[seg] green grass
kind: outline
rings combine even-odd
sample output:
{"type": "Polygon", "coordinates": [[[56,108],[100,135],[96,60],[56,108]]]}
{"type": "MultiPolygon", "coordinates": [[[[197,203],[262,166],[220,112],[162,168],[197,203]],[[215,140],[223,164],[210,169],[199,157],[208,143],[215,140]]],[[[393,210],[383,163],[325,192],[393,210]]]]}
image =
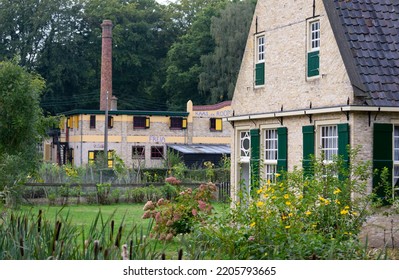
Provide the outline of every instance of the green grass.
{"type": "MultiPolygon", "coordinates": [[[[67,219],[72,225],[82,227],[86,240],[93,228],[93,223],[101,212],[100,219],[103,219],[97,223],[97,228],[99,232],[105,232],[101,229],[102,225],[109,226],[111,220],[113,219],[116,230],[123,222],[124,228],[127,232],[135,226],[143,229],[144,236],[151,221],[150,219],[142,219],[144,204],[138,203],[140,204],[125,204],[103,205],[82,205],[54,206],[39,205],[29,206],[22,206],[18,211],[22,213],[29,213],[34,216],[38,215],[39,211],[41,210],[45,218],[50,221],[54,220],[54,224],[58,220],[63,220],[67,219]]],[[[177,259],[178,250],[182,248],[182,244],[180,242],[180,238],[175,238],[173,241],[165,243],[159,244],[158,248],[163,252],[165,252],[167,259],[177,259]]],[[[223,203],[214,203],[214,213],[218,215],[224,212],[229,208],[229,204],[223,203]]],[[[2,208],[0,204],[0,213],[7,210],[2,208]]],[[[155,243],[156,241],[152,239],[151,243],[155,243]]],[[[11,210],[15,213],[17,211],[11,210]]]]}
{"type": "Polygon", "coordinates": [[[110,219],[115,221],[115,225],[119,226],[123,222],[126,227],[131,227],[135,225],[147,228],[149,221],[141,219],[143,212],[143,204],[117,204],[115,205],[80,205],[58,206],[45,206],[41,205],[35,206],[22,206],[20,211],[38,213],[40,209],[42,210],[44,215],[49,219],[56,219],[57,216],[65,218],[68,214],[71,222],[76,225],[84,228],[85,233],[87,233],[99,212],[100,212],[104,221],[110,219]]]}

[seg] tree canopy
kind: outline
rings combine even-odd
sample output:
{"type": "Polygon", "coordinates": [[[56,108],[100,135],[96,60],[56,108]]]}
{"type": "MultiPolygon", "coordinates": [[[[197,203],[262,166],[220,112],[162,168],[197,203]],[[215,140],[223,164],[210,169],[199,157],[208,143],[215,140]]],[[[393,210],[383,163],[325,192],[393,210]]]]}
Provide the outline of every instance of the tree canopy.
{"type": "Polygon", "coordinates": [[[17,55],[20,57],[19,64],[30,71],[34,71],[41,75],[46,82],[40,105],[47,112],[54,114],[78,108],[95,109],[99,107],[101,52],[101,24],[104,19],[110,19],[113,23],[113,94],[118,97],[118,109],[167,110],[183,110],[187,101],[191,99],[196,104],[205,104],[231,99],[247,36],[248,28],[256,0],[179,0],[164,6],[153,0],[112,0],[108,1],[96,0],[0,0],[0,61],[11,59],[17,55]]]}

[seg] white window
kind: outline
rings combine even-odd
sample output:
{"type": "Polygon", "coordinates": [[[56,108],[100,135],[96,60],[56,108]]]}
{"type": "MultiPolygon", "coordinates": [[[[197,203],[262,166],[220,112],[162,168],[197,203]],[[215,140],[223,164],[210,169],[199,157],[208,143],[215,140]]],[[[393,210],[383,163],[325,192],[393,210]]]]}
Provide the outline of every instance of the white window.
{"type": "Polygon", "coordinates": [[[399,185],[399,126],[395,126],[394,129],[394,172],[393,177],[394,189],[396,190],[399,185]]]}
{"type": "Polygon", "coordinates": [[[265,36],[261,36],[257,37],[257,63],[264,62],[265,60],[265,36]]]}
{"type": "Polygon", "coordinates": [[[241,161],[245,161],[245,162],[249,161],[250,157],[250,132],[248,131],[241,131],[240,134],[240,155],[241,161]]]}
{"type": "Polygon", "coordinates": [[[327,126],[321,126],[320,140],[321,150],[322,155],[324,158],[324,162],[329,163],[327,162],[332,162],[334,159],[338,154],[338,129],[336,125],[331,125],[327,126]]]}
{"type": "Polygon", "coordinates": [[[266,180],[275,181],[275,175],[277,172],[278,147],[278,136],[277,129],[268,129],[264,130],[264,176],[266,180]]]}
{"type": "Polygon", "coordinates": [[[310,38],[310,51],[314,51],[319,50],[320,46],[320,21],[314,21],[310,23],[310,32],[309,30],[310,38]]]}

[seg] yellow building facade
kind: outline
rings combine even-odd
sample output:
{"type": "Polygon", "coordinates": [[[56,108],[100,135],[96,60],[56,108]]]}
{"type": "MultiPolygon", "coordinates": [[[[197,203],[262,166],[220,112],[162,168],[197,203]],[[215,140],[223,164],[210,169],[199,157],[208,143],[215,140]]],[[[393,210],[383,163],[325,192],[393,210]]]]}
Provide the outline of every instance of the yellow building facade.
{"type": "Polygon", "coordinates": [[[188,101],[186,111],[179,112],[161,111],[142,111],[112,110],[108,111],[108,118],[106,122],[106,112],[101,110],[75,110],[65,113],[61,120],[59,136],[50,141],[46,141],[43,148],[44,160],[62,164],[71,163],[76,166],[84,166],[94,161],[100,152],[104,152],[106,145],[108,149],[109,157],[108,166],[113,166],[112,152],[123,160],[126,165],[133,168],[140,166],[149,168],[162,166],[167,156],[168,145],[191,145],[216,146],[225,147],[229,151],[232,128],[225,118],[232,115],[231,102],[228,101],[213,105],[199,106],[194,106],[192,102],[188,101]],[[108,122],[108,129],[104,128],[108,122]]]}

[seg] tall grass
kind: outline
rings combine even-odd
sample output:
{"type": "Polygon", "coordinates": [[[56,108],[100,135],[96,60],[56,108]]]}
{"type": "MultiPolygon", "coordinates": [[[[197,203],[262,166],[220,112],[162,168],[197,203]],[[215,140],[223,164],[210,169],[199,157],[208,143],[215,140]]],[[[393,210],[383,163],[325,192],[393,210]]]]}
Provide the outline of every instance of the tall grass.
{"type": "Polygon", "coordinates": [[[36,212],[31,211],[14,213],[9,211],[3,212],[0,221],[0,260],[46,260],[50,259],[69,260],[106,260],[129,259],[151,260],[160,259],[165,249],[164,244],[146,238],[149,234],[152,224],[145,226],[134,225],[126,226],[124,217],[120,223],[116,223],[114,219],[114,213],[107,218],[99,211],[86,232],[83,227],[72,223],[69,212],[63,215],[58,212],[54,219],[47,218],[43,210],[36,212]]]}

